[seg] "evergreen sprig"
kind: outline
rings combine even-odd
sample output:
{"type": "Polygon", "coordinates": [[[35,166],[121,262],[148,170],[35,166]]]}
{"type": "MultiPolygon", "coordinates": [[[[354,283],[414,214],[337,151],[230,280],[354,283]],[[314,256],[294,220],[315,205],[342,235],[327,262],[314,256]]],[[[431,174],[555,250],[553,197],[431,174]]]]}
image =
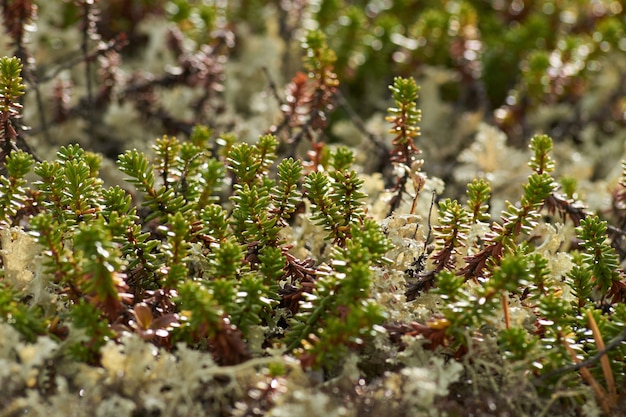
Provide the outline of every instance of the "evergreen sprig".
{"type": "Polygon", "coordinates": [[[76,145],[70,145],[66,147],[62,147],[58,155],[60,161],[63,168],[61,173],[55,178],[56,184],[55,189],[64,189],[64,193],[60,197],[60,204],[64,211],[66,221],[71,225],[83,222],[90,222],[95,218],[95,214],[101,210],[99,199],[101,192],[102,180],[98,178],[99,157],[89,158],[90,154],[86,153],[76,145]]]}
{"type": "Polygon", "coordinates": [[[269,169],[275,161],[278,142],[275,136],[271,135],[265,135],[260,137],[257,145],[251,145],[244,143],[234,145],[229,151],[228,156],[229,167],[240,185],[246,184],[251,185],[260,180],[267,175],[269,169]]]}
{"type": "Polygon", "coordinates": [[[58,221],[48,213],[43,213],[31,219],[30,223],[31,229],[31,233],[41,245],[45,248],[44,253],[46,256],[44,263],[49,273],[53,274],[55,283],[66,281],[71,274],[75,269],[76,265],[71,256],[71,252],[64,246],[64,229],[58,221]]]}
{"type": "Polygon", "coordinates": [[[302,165],[300,161],[289,158],[282,160],[277,166],[279,182],[279,187],[272,188],[272,192],[274,203],[272,210],[272,214],[284,224],[292,216],[301,200],[301,193],[299,192],[298,185],[302,175],[302,165]]]}
{"type": "Polygon", "coordinates": [[[555,163],[550,154],[553,148],[552,139],[547,135],[535,135],[531,140],[529,147],[534,152],[528,164],[534,172],[538,174],[549,173],[553,172],[555,168],[555,163]]]}
{"type": "Polygon", "coordinates": [[[277,227],[277,219],[271,215],[271,201],[270,186],[261,185],[253,186],[244,183],[243,185],[237,188],[235,195],[230,198],[236,204],[232,214],[233,219],[232,223],[234,231],[240,238],[241,243],[252,242],[257,242],[263,246],[268,245],[272,246],[278,244],[280,227],[277,227]]]}
{"type": "MultiPolygon", "coordinates": [[[[388,115],[386,119],[392,126],[389,131],[393,136],[392,143],[392,149],[390,153],[390,163],[400,167],[400,173],[391,191],[396,193],[390,202],[389,214],[399,207],[408,179],[412,177],[416,178],[417,173],[420,169],[421,163],[418,158],[422,150],[415,144],[415,140],[420,134],[419,124],[421,120],[421,110],[417,108],[416,102],[418,97],[419,88],[413,78],[406,78],[396,77],[393,84],[390,88],[394,102],[394,107],[387,108],[388,115]]],[[[420,189],[415,189],[417,195],[420,189]]],[[[421,188],[418,184],[415,188],[421,188]]]]}
{"type": "Polygon", "coordinates": [[[135,282],[138,289],[154,289],[152,283],[157,282],[157,271],[162,267],[163,262],[158,256],[157,251],[160,241],[153,238],[150,232],[143,232],[141,224],[137,223],[132,225],[127,228],[123,238],[124,242],[122,245],[121,250],[128,262],[129,277],[135,282]]]}
{"type": "Polygon", "coordinates": [[[162,184],[166,190],[172,188],[176,184],[180,182],[182,175],[181,167],[183,163],[180,153],[182,146],[179,140],[175,137],[165,136],[157,138],[153,147],[155,153],[154,164],[154,170],[160,174],[162,184]]]}
{"type": "Polygon", "coordinates": [[[588,268],[583,255],[579,252],[574,252],[572,255],[572,267],[567,275],[568,282],[572,290],[573,295],[577,298],[573,302],[577,310],[579,311],[588,303],[592,301],[591,297],[593,292],[594,279],[592,270],[588,268]]]}
{"type": "Polygon", "coordinates": [[[467,203],[468,209],[471,214],[471,223],[474,224],[478,222],[487,222],[492,218],[488,212],[489,208],[489,203],[491,196],[491,188],[488,182],[483,179],[475,179],[470,183],[468,184],[466,193],[467,197],[467,203]]]}
{"type": "Polygon", "coordinates": [[[326,238],[342,246],[350,235],[350,229],[352,224],[360,223],[364,217],[363,201],[366,196],[361,190],[363,182],[355,171],[349,168],[353,158],[352,153],[344,149],[340,148],[330,156],[334,170],[327,173],[315,172],[310,173],[305,179],[303,187],[307,197],[312,203],[312,220],[329,232],[326,238]]]}
{"type": "Polygon", "coordinates": [[[182,143],[175,137],[164,136],[158,139],[153,147],[155,154],[154,162],[150,162],[146,155],[135,150],[128,151],[119,157],[118,163],[121,171],[130,176],[128,180],[142,193],[143,203],[150,211],[145,220],[159,219],[161,224],[166,224],[169,215],[180,213],[192,213],[200,209],[210,202],[217,201],[216,194],[222,185],[225,173],[224,165],[213,157],[207,149],[209,132],[199,126],[194,131],[193,142],[182,143]]]}
{"type": "MultiPolygon", "coordinates": [[[[435,285],[438,274],[445,270],[453,271],[456,270],[456,259],[460,254],[460,249],[466,246],[467,237],[471,227],[468,210],[455,200],[446,199],[438,203],[438,214],[439,224],[433,226],[435,242],[435,251],[430,257],[434,264],[434,268],[424,271],[417,272],[417,280],[409,283],[405,295],[408,301],[413,301],[422,291],[428,291],[435,285]]],[[[450,284],[454,286],[453,281],[447,281],[444,285],[450,284]]],[[[447,275],[444,279],[449,279],[447,275]]],[[[448,289],[452,290],[452,286],[448,289]]]]}
{"type": "Polygon", "coordinates": [[[244,337],[248,337],[250,330],[255,326],[259,325],[268,314],[271,307],[278,303],[268,298],[269,293],[269,289],[263,282],[262,277],[254,273],[247,273],[242,278],[238,286],[233,308],[230,312],[232,318],[232,322],[242,333],[244,337]]]}
{"type": "Polygon", "coordinates": [[[525,256],[527,257],[530,281],[530,286],[527,288],[531,299],[536,300],[540,298],[555,288],[551,278],[551,272],[548,259],[539,253],[532,252],[525,256]]]}
{"type": "Polygon", "coordinates": [[[267,246],[260,250],[258,255],[259,263],[259,270],[265,278],[265,284],[274,291],[278,291],[277,284],[286,274],[285,249],[277,247],[267,246]]]}
{"type": "Polygon", "coordinates": [[[595,287],[599,292],[602,297],[605,297],[614,284],[620,280],[620,270],[619,257],[609,243],[606,235],[607,229],[607,223],[601,220],[596,216],[589,216],[582,220],[577,230],[578,237],[581,241],[581,245],[585,250],[583,255],[583,259],[593,276],[595,283],[595,287]]]}
{"type": "Polygon", "coordinates": [[[144,194],[144,200],[143,204],[147,205],[152,210],[152,214],[147,218],[148,220],[165,214],[160,212],[166,209],[166,205],[156,187],[154,172],[154,167],[149,161],[145,154],[134,149],[126,152],[118,157],[118,165],[120,170],[131,177],[126,180],[134,185],[138,190],[144,194]]]}
{"type": "Polygon", "coordinates": [[[232,283],[236,282],[240,275],[240,271],[243,265],[244,255],[242,247],[235,239],[235,237],[230,237],[213,245],[211,253],[208,256],[209,267],[207,276],[209,280],[222,279],[232,283]]]}
{"type": "Polygon", "coordinates": [[[188,219],[181,213],[177,212],[176,214],[168,216],[167,226],[164,227],[167,238],[162,247],[162,253],[167,257],[166,266],[160,271],[164,273],[163,280],[163,287],[168,290],[176,287],[187,279],[189,271],[186,262],[189,255],[189,251],[191,246],[189,242],[190,226],[188,219]]]}
{"type": "Polygon", "coordinates": [[[20,118],[22,109],[21,98],[25,93],[25,86],[21,77],[22,67],[21,61],[16,57],[5,57],[0,57],[0,144],[6,156],[11,150],[16,149],[15,141],[18,135],[15,125],[16,120],[20,118]]]}
{"type": "Polygon", "coordinates": [[[476,254],[466,258],[467,265],[461,271],[466,278],[478,277],[489,262],[497,263],[506,251],[511,251],[516,247],[516,238],[522,234],[528,234],[536,225],[539,218],[539,211],[545,200],[549,197],[556,187],[555,182],[549,174],[545,172],[539,174],[535,172],[528,178],[528,182],[523,186],[524,192],[518,207],[507,201],[505,210],[502,214],[502,225],[492,224],[492,232],[487,238],[488,242],[484,248],[476,254]]]}
{"type": "Polygon", "coordinates": [[[195,208],[200,209],[211,203],[218,202],[219,198],[218,194],[220,193],[226,173],[226,169],[223,164],[217,159],[213,157],[205,160],[198,166],[198,182],[188,189],[199,191],[198,196],[186,196],[187,199],[195,201],[195,208]]]}
{"type": "Polygon", "coordinates": [[[330,182],[327,176],[321,172],[313,172],[306,176],[303,186],[307,196],[313,203],[313,215],[310,219],[325,228],[329,233],[325,238],[340,242],[345,239],[346,231],[342,218],[337,208],[330,197],[330,182]]]}
{"type": "Polygon", "coordinates": [[[382,323],[385,314],[370,298],[370,288],[372,281],[372,266],[381,265],[388,262],[383,256],[390,248],[390,243],[373,220],[365,218],[362,224],[351,224],[350,238],[345,241],[345,246],[334,246],[331,269],[322,273],[308,302],[297,316],[287,340],[288,351],[302,345],[305,349],[303,359],[304,365],[316,367],[322,364],[329,365],[335,363],[343,357],[349,348],[362,346],[364,339],[372,336],[377,331],[375,325],[382,323]]]}
{"type": "Polygon", "coordinates": [[[328,47],[326,36],[321,30],[312,30],[306,33],[303,48],[305,50],[304,67],[308,72],[308,76],[313,86],[313,96],[310,106],[309,122],[310,127],[316,130],[320,130],[326,126],[328,113],[334,108],[334,97],[339,85],[339,81],[334,69],[337,57],[334,51],[328,47]]]}
{"type": "Polygon", "coordinates": [[[303,63],[306,73],[298,72],[286,87],[286,103],[280,107],[285,117],[280,125],[271,129],[278,135],[284,129],[287,133],[281,136],[292,146],[291,156],[296,155],[296,148],[302,139],[308,140],[312,147],[307,154],[310,160],[307,164],[312,170],[317,170],[324,155],[325,144],[319,138],[322,131],[327,127],[329,114],[334,110],[339,81],[334,69],[337,58],[333,50],[328,47],[326,36],[321,30],[316,29],[307,31],[301,46],[304,51],[303,63]]]}
{"type": "Polygon", "coordinates": [[[119,185],[108,188],[103,188],[101,192],[102,205],[101,214],[111,232],[112,238],[118,243],[123,244],[127,243],[127,232],[135,227],[139,220],[136,208],[132,202],[132,197],[124,190],[119,185]]]}
{"type": "Polygon", "coordinates": [[[39,189],[39,196],[41,204],[61,222],[68,227],[76,227],[79,223],[92,221],[102,208],[99,199],[102,188],[102,180],[97,176],[101,158],[94,154],[85,151],[77,145],[70,145],[61,148],[57,153],[57,161],[50,163],[45,161],[36,165],[33,171],[41,178],[33,184],[39,189]]]}
{"type": "Polygon", "coordinates": [[[96,221],[81,224],[73,239],[74,256],[78,261],[78,268],[76,281],[82,293],[86,295],[92,303],[100,308],[112,322],[116,319],[119,312],[123,310],[121,294],[127,287],[125,283],[120,252],[117,244],[113,243],[113,239],[104,219],[100,218],[96,221]]]}
{"type": "Polygon", "coordinates": [[[447,199],[439,202],[439,224],[433,227],[437,253],[431,256],[436,266],[436,272],[446,269],[450,270],[454,268],[453,261],[453,257],[459,253],[458,248],[464,247],[470,227],[468,211],[464,208],[455,200],[447,199]]]}
{"type": "Polygon", "coordinates": [[[27,183],[25,176],[30,172],[34,163],[34,158],[28,153],[19,150],[10,153],[7,157],[5,162],[6,170],[6,175],[0,176],[0,225],[13,225],[19,220],[17,217],[18,211],[25,208],[28,200],[27,191],[24,187],[27,183]]]}
{"type": "Polygon", "coordinates": [[[295,211],[295,202],[298,195],[296,189],[300,174],[300,165],[288,160],[279,165],[279,184],[273,179],[269,177],[270,169],[276,158],[277,139],[272,135],[263,135],[256,145],[240,144],[234,145],[228,155],[229,167],[235,177],[234,194],[230,197],[234,204],[231,216],[231,225],[235,234],[239,237],[240,243],[255,244],[261,247],[268,246],[278,246],[280,242],[279,232],[286,224],[285,220],[289,213],[295,211]]]}
{"type": "Polygon", "coordinates": [[[219,205],[215,204],[211,204],[204,207],[200,213],[200,220],[203,228],[199,231],[199,238],[202,239],[207,240],[207,243],[218,242],[218,243],[223,241],[230,235],[228,213],[219,205]]]}
{"type": "Polygon", "coordinates": [[[392,143],[396,148],[392,151],[391,158],[392,162],[399,162],[409,165],[414,156],[421,153],[420,149],[415,145],[414,141],[420,134],[420,129],[418,125],[421,120],[421,110],[417,109],[417,103],[419,88],[413,78],[406,78],[396,77],[393,84],[390,88],[394,102],[396,107],[392,107],[387,110],[390,115],[385,119],[393,125],[389,132],[394,135],[392,143]]]}

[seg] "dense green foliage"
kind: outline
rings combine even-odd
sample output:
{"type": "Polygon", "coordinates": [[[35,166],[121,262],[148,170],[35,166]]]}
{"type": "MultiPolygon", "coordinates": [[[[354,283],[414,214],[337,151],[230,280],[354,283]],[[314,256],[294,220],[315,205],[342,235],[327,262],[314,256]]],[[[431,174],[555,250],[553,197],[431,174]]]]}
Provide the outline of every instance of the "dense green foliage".
{"type": "MultiPolygon", "coordinates": [[[[470,396],[487,397],[504,413],[618,414],[626,396],[626,276],[622,268],[626,255],[626,161],[617,184],[610,184],[611,206],[578,188],[577,179],[559,171],[558,143],[595,144],[574,134],[588,121],[605,134],[624,125],[624,91],[594,98],[595,113],[585,99],[624,46],[624,7],[616,1],[400,2],[324,0],[313,3],[164,1],[137,1],[138,14],[90,1],[63,2],[57,19],[40,23],[79,35],[81,54],[66,63],[42,62],[26,31],[38,19],[34,2],[10,1],[1,7],[13,57],[0,57],[0,326],[9,325],[21,340],[8,354],[27,364],[28,346],[54,345],[54,357],[46,359],[24,386],[12,385],[5,403],[20,412],[34,409],[21,403],[32,389],[44,397],[65,394],[78,398],[76,386],[47,377],[69,363],[100,370],[111,369],[112,350],[131,355],[133,339],[150,348],[153,358],[209,357],[212,365],[194,394],[202,408],[226,415],[260,415],[287,398],[298,401],[299,389],[323,379],[320,390],[356,414],[380,413],[387,399],[398,400],[388,413],[402,415],[407,407],[422,415],[488,412],[470,396]],[[472,173],[475,178],[443,198],[430,168],[423,135],[419,80],[434,68],[445,81],[437,84],[438,106],[453,106],[460,116],[448,124],[462,124],[478,113],[497,126],[524,151],[482,138],[486,163],[472,173]],[[283,68],[264,67],[268,91],[255,95],[244,105],[223,90],[228,86],[247,98],[247,88],[226,82],[228,70],[250,75],[236,61],[247,53],[243,34],[281,44],[283,68]],[[158,74],[146,64],[143,73],[123,66],[146,47],[141,27],[157,16],[172,25],[166,42],[177,63],[158,74]],[[87,141],[61,145],[49,161],[32,151],[31,141],[57,142],[60,129],[75,120],[87,141]],[[566,106],[579,119],[532,133],[533,115],[547,106],[566,106]],[[121,113],[136,115],[142,138],[157,129],[160,136],[145,146],[125,147],[125,129],[138,128],[121,113]],[[333,129],[346,121],[365,138],[355,148],[336,142],[345,137],[333,129]],[[484,167],[516,163],[519,154],[528,162],[513,178],[497,178],[507,170],[484,167]],[[437,388],[426,389],[418,377],[421,365],[436,368],[437,388]],[[382,132],[373,132],[363,120],[386,107],[382,132]],[[276,111],[255,127],[253,108],[275,105],[276,111]],[[505,185],[518,193],[502,203],[503,212],[492,215],[505,185]],[[520,392],[494,389],[508,377],[520,392]],[[79,85],[80,97],[73,96],[66,75],[79,85]],[[216,400],[223,387],[238,383],[226,397],[216,400]],[[289,380],[297,366],[307,382],[289,380]],[[242,369],[252,370],[257,382],[239,376],[242,369]],[[413,383],[430,398],[425,401],[410,388],[413,383]],[[80,65],[81,78],[64,72],[80,65]],[[25,121],[39,126],[29,135],[25,121]],[[296,34],[301,48],[293,60],[296,34]]],[[[133,404],[135,416],[151,410],[111,376],[106,383],[133,404]]],[[[471,160],[466,151],[459,158],[430,165],[454,165],[471,160]]],[[[437,146],[447,147],[447,132],[438,132],[437,146]]],[[[175,383],[158,389],[165,399],[175,383]]],[[[142,378],[157,368],[145,365],[142,378]]],[[[446,181],[458,178],[449,170],[446,181]]]]}

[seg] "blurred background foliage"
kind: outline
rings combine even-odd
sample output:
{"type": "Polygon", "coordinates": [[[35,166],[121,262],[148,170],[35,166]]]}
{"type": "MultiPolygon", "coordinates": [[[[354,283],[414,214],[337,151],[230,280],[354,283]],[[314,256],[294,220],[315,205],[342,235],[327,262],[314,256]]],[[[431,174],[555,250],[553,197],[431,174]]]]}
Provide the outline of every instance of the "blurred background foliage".
{"type": "MultiPolygon", "coordinates": [[[[624,5],[618,1],[540,1],[352,1],[327,0],[312,9],[312,17],[329,36],[330,45],[338,54],[337,71],[350,97],[359,103],[372,103],[362,109],[367,113],[377,105],[371,102],[373,90],[381,93],[393,75],[418,75],[428,67],[441,67],[452,71],[455,76],[441,86],[441,96],[461,110],[483,110],[487,119],[493,120],[516,140],[528,137],[529,132],[524,127],[528,111],[547,104],[569,103],[580,111],[579,103],[603,74],[606,66],[611,66],[616,56],[626,53],[624,5]]],[[[611,123],[624,123],[624,87],[612,91],[592,117],[604,117],[605,129],[611,129],[611,123]]],[[[558,140],[573,133],[580,126],[565,128],[556,126],[550,134],[558,140]]],[[[620,79],[624,74],[624,68],[620,67],[620,79]]]]}
{"type": "MultiPolygon", "coordinates": [[[[26,58],[25,75],[29,93],[26,101],[37,99],[38,107],[28,107],[24,118],[35,148],[55,147],[76,140],[112,158],[126,148],[148,142],[162,133],[188,135],[196,123],[208,124],[218,132],[232,131],[244,140],[253,141],[277,121],[284,86],[303,68],[301,43],[308,29],[322,29],[337,57],[334,70],[340,82],[338,106],[329,119],[326,141],[350,141],[345,132],[332,128],[355,117],[368,122],[369,133],[385,136],[385,129],[373,122],[389,105],[387,88],[396,76],[414,76],[422,86],[421,103],[424,113],[425,152],[433,162],[431,172],[449,181],[451,170],[435,163],[453,165],[460,149],[467,147],[476,131],[476,120],[485,121],[505,131],[511,145],[523,147],[535,132],[547,133],[557,142],[565,141],[584,150],[603,147],[609,140],[626,138],[626,87],[623,81],[626,70],[626,15],[623,2],[615,0],[450,0],[442,1],[338,0],[292,1],[242,0],[236,1],[214,0],[63,0],[47,1],[7,0],[3,9],[5,30],[9,35],[0,45],[0,53],[26,58]],[[25,19],[24,33],[15,32],[15,10],[25,19]],[[43,118],[45,107],[52,109],[51,117],[43,118]]],[[[621,144],[608,146],[597,158],[622,154],[621,144]]]]}

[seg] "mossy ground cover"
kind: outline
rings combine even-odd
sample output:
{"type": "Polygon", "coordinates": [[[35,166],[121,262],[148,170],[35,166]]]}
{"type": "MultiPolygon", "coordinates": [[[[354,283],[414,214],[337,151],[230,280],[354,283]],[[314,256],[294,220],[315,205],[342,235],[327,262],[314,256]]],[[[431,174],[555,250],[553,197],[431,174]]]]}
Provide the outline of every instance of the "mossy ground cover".
{"type": "Polygon", "coordinates": [[[1,415],[91,415],[148,416],[234,415],[619,416],[625,406],[626,278],[623,271],[626,198],[625,128],[626,12],[618,1],[398,2],[321,0],[314,2],[111,1],[39,2],[12,0],[2,4],[4,37],[0,62],[0,353],[1,415]]]}

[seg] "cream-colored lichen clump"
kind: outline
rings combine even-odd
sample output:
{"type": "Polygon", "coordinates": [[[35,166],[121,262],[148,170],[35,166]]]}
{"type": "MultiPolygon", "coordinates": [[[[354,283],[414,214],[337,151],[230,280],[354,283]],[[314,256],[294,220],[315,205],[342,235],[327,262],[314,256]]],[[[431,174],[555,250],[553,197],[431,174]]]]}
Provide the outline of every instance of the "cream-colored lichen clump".
{"type": "Polygon", "coordinates": [[[32,298],[31,305],[47,308],[50,303],[54,303],[56,297],[50,286],[49,277],[43,271],[42,261],[43,261],[42,247],[36,243],[33,237],[29,235],[20,227],[5,227],[0,230],[1,248],[0,252],[4,267],[4,281],[15,289],[32,298]]]}

